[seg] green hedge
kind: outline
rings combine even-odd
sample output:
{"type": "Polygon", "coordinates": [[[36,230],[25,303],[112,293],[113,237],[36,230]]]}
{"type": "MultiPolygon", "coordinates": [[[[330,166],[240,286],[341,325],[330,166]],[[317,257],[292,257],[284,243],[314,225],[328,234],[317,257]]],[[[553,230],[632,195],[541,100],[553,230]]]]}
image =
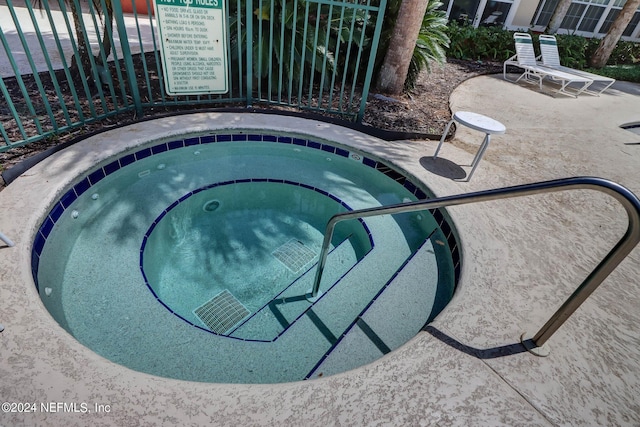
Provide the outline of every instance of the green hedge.
{"type": "MultiPolygon", "coordinates": [[[[454,21],[450,21],[448,28],[448,35],[451,41],[447,56],[460,59],[497,61],[501,62],[515,54],[513,38],[513,32],[497,27],[484,27],[474,28],[469,25],[460,25],[454,21]]],[[[583,69],[587,67],[588,60],[600,43],[600,39],[592,39],[574,35],[557,35],[558,47],[563,65],[574,68],[583,69]]],[[[626,65],[635,67],[625,67],[616,69],[634,70],[632,68],[640,68],[640,43],[621,41],[616,45],[607,65],[618,66],[626,65]]],[[[538,54],[538,35],[532,33],[535,49],[538,54]]],[[[640,70],[635,73],[640,74],[640,70]]]]}

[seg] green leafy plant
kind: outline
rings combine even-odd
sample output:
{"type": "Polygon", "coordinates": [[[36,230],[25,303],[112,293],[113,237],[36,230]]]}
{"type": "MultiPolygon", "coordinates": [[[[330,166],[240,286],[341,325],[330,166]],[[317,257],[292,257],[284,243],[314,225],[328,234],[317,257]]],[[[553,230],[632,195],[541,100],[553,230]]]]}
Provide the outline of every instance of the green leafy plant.
{"type": "Polygon", "coordinates": [[[568,67],[582,69],[586,67],[588,57],[586,54],[590,40],[581,36],[569,34],[567,35],[556,35],[558,47],[558,51],[563,65],[568,67]]]}
{"type": "Polygon", "coordinates": [[[451,42],[450,46],[447,52],[447,56],[458,59],[481,60],[504,60],[515,53],[513,38],[513,33],[494,26],[490,27],[483,27],[475,28],[468,24],[460,24],[455,21],[451,21],[448,26],[447,32],[451,42]]]}
{"type": "Polygon", "coordinates": [[[332,72],[338,67],[351,65],[336,61],[336,57],[344,61],[346,51],[349,47],[346,42],[350,40],[354,45],[368,45],[370,39],[362,34],[367,16],[365,11],[346,8],[333,7],[327,4],[313,3],[302,0],[263,0],[254,2],[257,6],[252,13],[252,34],[247,34],[247,23],[243,22],[246,5],[246,0],[231,2],[230,9],[231,59],[233,66],[239,67],[241,63],[246,71],[247,64],[245,50],[247,43],[247,37],[251,37],[252,75],[254,79],[271,84],[273,90],[289,85],[296,87],[301,83],[318,82],[324,74],[324,84],[328,84],[332,72]]]}

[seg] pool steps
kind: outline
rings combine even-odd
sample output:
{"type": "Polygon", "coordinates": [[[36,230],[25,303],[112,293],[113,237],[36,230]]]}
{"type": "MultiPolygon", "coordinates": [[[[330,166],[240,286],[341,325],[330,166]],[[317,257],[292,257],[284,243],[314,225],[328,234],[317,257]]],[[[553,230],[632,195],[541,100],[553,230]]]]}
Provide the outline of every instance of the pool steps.
{"type": "Polygon", "coordinates": [[[306,377],[307,379],[331,375],[369,363],[398,348],[418,333],[424,325],[429,315],[422,310],[426,301],[435,301],[438,285],[438,268],[431,239],[427,239],[411,258],[411,263],[406,262],[376,297],[348,327],[338,340],[306,377]]]}
{"type": "MultiPolygon", "coordinates": [[[[376,246],[355,265],[349,263],[346,273],[334,269],[341,266],[341,260],[349,246],[339,245],[329,256],[327,276],[322,282],[323,296],[309,308],[310,303],[302,297],[315,275],[315,266],[302,275],[295,287],[290,287],[285,295],[295,300],[277,307],[282,317],[272,311],[273,305],[266,307],[250,321],[233,332],[232,336],[243,336],[245,340],[252,341],[248,334],[257,332],[267,324],[271,329],[271,333],[281,333],[275,341],[266,344],[265,357],[274,361],[283,358],[290,360],[288,371],[296,371],[300,379],[327,372],[335,365],[338,373],[342,354],[351,354],[355,357],[360,357],[374,346],[396,348],[420,330],[426,322],[429,314],[416,306],[427,304],[430,300],[421,295],[431,292],[433,298],[437,285],[437,267],[433,247],[428,239],[413,255],[406,243],[397,238],[397,224],[391,216],[385,216],[366,220],[376,246]],[[304,359],[285,353],[294,343],[304,343],[306,355],[313,348],[313,356],[304,359]],[[356,330],[361,330],[370,324],[375,332],[364,337],[363,347],[359,349],[348,349],[354,338],[363,339],[356,330]],[[436,275],[432,283],[427,283],[423,277],[416,281],[416,268],[407,270],[408,261],[425,275],[425,266],[436,275]],[[411,324],[408,330],[400,334],[392,329],[399,323],[411,324]],[[375,249],[379,244],[395,246],[391,253],[375,249]],[[344,310],[345,301],[352,301],[350,310],[344,310]],[[280,322],[292,322],[285,330],[280,322]],[[386,321],[393,322],[387,330],[384,326],[386,321]],[[362,327],[354,328],[358,323],[362,327]]],[[[370,353],[379,356],[375,351],[370,353]]]]}
{"type": "MultiPolygon", "coordinates": [[[[304,296],[312,284],[315,272],[315,263],[312,267],[299,276],[296,280],[261,309],[254,313],[245,321],[227,335],[234,338],[262,340],[269,341],[274,340],[293,324],[311,305],[304,296]]],[[[330,252],[329,257],[337,267],[331,271],[329,277],[322,283],[326,285],[325,289],[339,281],[358,261],[348,240],[345,240],[330,252]]]]}

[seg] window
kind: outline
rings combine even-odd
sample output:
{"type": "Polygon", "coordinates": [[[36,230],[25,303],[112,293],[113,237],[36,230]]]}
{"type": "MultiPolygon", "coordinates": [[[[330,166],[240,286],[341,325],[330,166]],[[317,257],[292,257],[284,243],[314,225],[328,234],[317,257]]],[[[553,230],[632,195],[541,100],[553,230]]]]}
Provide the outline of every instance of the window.
{"type": "Polygon", "coordinates": [[[588,6],[587,10],[578,28],[579,31],[592,32],[594,31],[597,24],[604,12],[605,7],[597,6],[588,6]]]}
{"type": "MultiPolygon", "coordinates": [[[[621,9],[611,9],[609,13],[598,32],[598,33],[602,34],[606,34],[610,30],[611,26],[619,14],[621,9]]],[[[640,8],[635,14],[623,33],[623,35],[628,37],[632,35],[634,31],[640,23],[640,8]]],[[[624,5],[624,0],[619,0],[614,2],[614,6],[620,6],[620,7],[624,5]]]]}
{"type": "Polygon", "coordinates": [[[585,10],[586,6],[585,4],[572,3],[567,12],[562,22],[560,27],[564,29],[571,30],[576,30],[579,22],[585,10]]]}
{"type": "Polygon", "coordinates": [[[451,0],[444,0],[443,2],[442,0],[442,5],[439,7],[437,8],[440,10],[448,11],[449,4],[451,0]]]}
{"type": "Polygon", "coordinates": [[[450,20],[456,20],[461,23],[472,22],[476,14],[478,6],[480,0],[453,0],[453,3],[449,17],[450,20]]]}
{"type": "Polygon", "coordinates": [[[547,26],[554,11],[557,5],[559,0],[547,0],[540,3],[536,12],[536,16],[535,25],[546,27],[547,26]]]}
{"type": "Polygon", "coordinates": [[[607,17],[598,32],[602,34],[604,34],[608,32],[612,24],[615,20],[620,12],[620,9],[611,9],[607,17]]]}
{"type": "Polygon", "coordinates": [[[640,12],[636,12],[628,25],[622,35],[625,36],[630,37],[633,33],[634,31],[637,27],[640,22],[640,12]]]}
{"type": "Polygon", "coordinates": [[[480,21],[480,26],[503,26],[512,4],[511,2],[495,1],[488,1],[484,9],[483,14],[480,21]]]}

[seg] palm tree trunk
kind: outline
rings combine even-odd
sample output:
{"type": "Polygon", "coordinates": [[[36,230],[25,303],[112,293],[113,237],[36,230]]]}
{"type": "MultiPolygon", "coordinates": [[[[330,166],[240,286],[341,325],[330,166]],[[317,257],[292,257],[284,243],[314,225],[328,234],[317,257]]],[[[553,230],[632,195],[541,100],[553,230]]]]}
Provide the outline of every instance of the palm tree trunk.
{"type": "Polygon", "coordinates": [[[377,86],[380,91],[388,94],[395,95],[402,93],[413,53],[429,0],[403,0],[400,6],[396,23],[383,64],[379,73],[377,81],[377,86]]]}

